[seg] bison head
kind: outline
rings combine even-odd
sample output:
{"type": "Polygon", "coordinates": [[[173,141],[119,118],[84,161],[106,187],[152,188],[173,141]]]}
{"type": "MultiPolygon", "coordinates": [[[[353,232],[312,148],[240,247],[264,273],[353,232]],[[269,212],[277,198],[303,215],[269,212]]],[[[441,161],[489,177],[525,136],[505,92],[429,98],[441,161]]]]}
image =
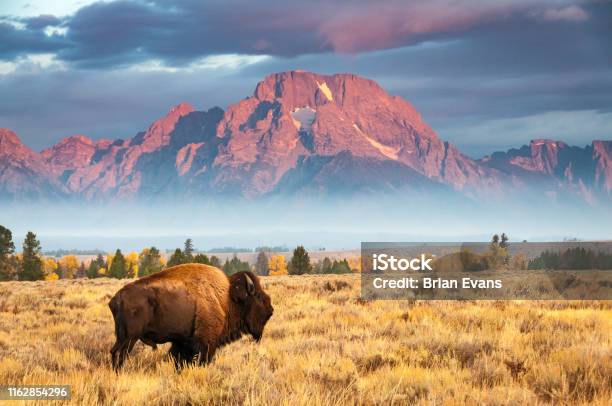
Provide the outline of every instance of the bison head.
{"type": "Polygon", "coordinates": [[[257,342],[261,339],[265,325],[272,315],[274,310],[269,296],[262,289],[257,276],[250,272],[240,272],[230,276],[230,292],[232,300],[239,305],[243,325],[247,333],[251,335],[257,342]]]}

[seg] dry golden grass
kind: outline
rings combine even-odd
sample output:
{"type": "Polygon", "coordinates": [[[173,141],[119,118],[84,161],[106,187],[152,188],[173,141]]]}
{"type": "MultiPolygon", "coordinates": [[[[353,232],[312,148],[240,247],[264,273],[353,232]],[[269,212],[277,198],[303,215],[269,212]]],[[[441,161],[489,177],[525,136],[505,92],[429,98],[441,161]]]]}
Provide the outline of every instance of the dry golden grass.
{"type": "Polygon", "coordinates": [[[366,302],[359,300],[359,280],[357,275],[336,276],[268,277],[265,283],[276,310],[259,345],[246,337],[222,349],[212,364],[206,367],[190,367],[178,374],[165,356],[167,345],[155,352],[139,343],[122,372],[117,375],[110,369],[109,349],[114,341],[112,316],[107,306],[108,300],[126,281],[100,279],[90,280],[0,284],[0,384],[72,384],[73,404],[181,405],[186,404],[277,404],[292,405],[345,404],[518,404],[551,403],[609,404],[612,394],[612,302],[459,301],[433,302],[386,301],[366,302]]]}

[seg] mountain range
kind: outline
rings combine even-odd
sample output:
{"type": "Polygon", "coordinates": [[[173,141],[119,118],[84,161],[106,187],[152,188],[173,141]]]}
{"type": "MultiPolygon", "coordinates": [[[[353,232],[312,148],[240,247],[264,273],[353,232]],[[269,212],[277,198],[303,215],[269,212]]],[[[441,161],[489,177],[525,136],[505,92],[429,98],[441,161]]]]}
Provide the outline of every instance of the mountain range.
{"type": "Polygon", "coordinates": [[[549,199],[576,199],[593,204],[609,204],[612,197],[612,141],[595,141],[584,147],[571,146],[559,141],[539,139],[517,149],[494,153],[481,159],[472,159],[441,139],[407,100],[389,94],[373,81],[350,74],[322,75],[301,71],[271,74],[258,84],[253,94],[223,110],[217,107],[202,112],[185,103],[178,104],[146,130],[127,140],[92,140],[83,135],[72,136],[39,153],[27,148],[12,130],[0,129],[0,199],[5,201],[70,200],[101,201],[179,198],[198,199],[233,197],[257,199],[269,196],[324,196],[378,193],[442,192],[461,195],[474,200],[501,199],[519,194],[549,199]]]}

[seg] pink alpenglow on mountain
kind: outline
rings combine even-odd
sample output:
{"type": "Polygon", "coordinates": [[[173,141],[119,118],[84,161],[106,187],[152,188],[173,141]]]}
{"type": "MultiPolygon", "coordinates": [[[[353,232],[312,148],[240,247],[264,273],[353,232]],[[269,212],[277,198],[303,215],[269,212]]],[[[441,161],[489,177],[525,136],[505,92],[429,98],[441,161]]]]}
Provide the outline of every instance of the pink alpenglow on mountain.
{"type": "Polygon", "coordinates": [[[50,174],[50,168],[41,155],[33,151],[22,143],[15,133],[7,129],[0,129],[0,199],[9,200],[36,199],[46,197],[58,198],[64,196],[64,191],[61,183],[50,174]]]}
{"type": "Polygon", "coordinates": [[[480,199],[497,199],[511,193],[528,192],[532,195],[555,196],[566,194],[592,202],[612,198],[612,141],[595,141],[585,148],[569,146],[559,141],[535,140],[527,146],[493,154],[480,160],[473,160],[437,136],[408,101],[388,94],[375,82],[350,74],[321,75],[300,70],[270,75],[257,84],[253,95],[229,107],[225,112],[219,108],[199,112],[185,102],[178,105],[144,131],[127,140],[92,140],[82,135],[70,136],[39,154],[24,146],[11,130],[0,130],[0,189],[4,200],[64,198],[98,200],[164,199],[169,194],[187,199],[202,199],[229,196],[253,199],[273,195],[310,196],[380,192],[402,194],[415,190],[451,193],[480,199]]]}

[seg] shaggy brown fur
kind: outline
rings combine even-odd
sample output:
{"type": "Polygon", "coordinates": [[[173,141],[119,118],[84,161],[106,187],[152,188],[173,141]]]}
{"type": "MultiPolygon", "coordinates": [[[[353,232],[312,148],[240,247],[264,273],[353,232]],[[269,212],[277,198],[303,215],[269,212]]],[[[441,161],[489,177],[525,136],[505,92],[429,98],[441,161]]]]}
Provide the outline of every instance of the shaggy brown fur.
{"type": "Polygon", "coordinates": [[[109,303],[115,322],[116,342],[111,351],[113,367],[118,370],[138,339],[154,348],[156,344],[172,342],[170,353],[178,368],[183,363],[191,363],[198,357],[200,363],[210,362],[219,347],[238,339],[245,333],[260,341],[266,323],[273,314],[270,298],[263,290],[257,276],[250,272],[241,272],[228,277],[220,270],[214,267],[200,264],[183,264],[139,279],[126,285],[116,293],[109,303]]]}

